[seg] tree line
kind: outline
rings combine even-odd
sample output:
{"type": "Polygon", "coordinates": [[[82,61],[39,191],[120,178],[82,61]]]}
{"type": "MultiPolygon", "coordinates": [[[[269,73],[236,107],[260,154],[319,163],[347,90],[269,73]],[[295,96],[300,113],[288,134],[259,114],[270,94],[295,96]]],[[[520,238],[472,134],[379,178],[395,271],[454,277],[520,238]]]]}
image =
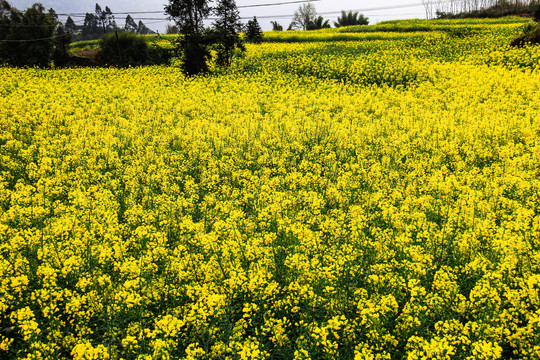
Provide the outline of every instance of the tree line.
{"type": "Polygon", "coordinates": [[[540,0],[423,0],[423,2],[427,18],[445,18],[449,19],[454,18],[494,18],[515,15],[525,15],[532,16],[540,4],[540,0]]]}
{"type": "MultiPolygon", "coordinates": [[[[68,54],[69,43],[73,40],[86,40],[100,38],[101,56],[101,64],[125,66],[158,63],[163,63],[163,58],[170,58],[170,54],[154,54],[156,59],[152,60],[144,38],[139,39],[128,34],[153,34],[141,21],[137,24],[131,15],[127,15],[124,27],[120,28],[117,24],[114,14],[108,6],[104,8],[96,3],[94,13],[86,13],[83,25],[77,25],[70,16],[63,25],[54,9],[46,10],[44,6],[36,3],[25,11],[20,11],[12,6],[5,0],[0,0],[0,64],[8,64],[14,66],[33,66],[46,67],[52,65],[63,66],[71,59],[68,54]]],[[[248,21],[245,25],[241,23],[238,9],[234,0],[215,0],[215,4],[209,0],[168,0],[164,10],[175,25],[169,27],[168,32],[174,32],[182,35],[174,40],[176,56],[180,57],[183,70],[188,75],[209,73],[209,62],[212,58],[217,66],[225,67],[230,66],[234,56],[245,51],[244,41],[258,43],[262,41],[263,34],[256,17],[248,21]],[[209,27],[204,24],[212,14],[215,19],[209,27]]],[[[330,27],[329,22],[316,14],[315,6],[306,3],[298,8],[289,29],[297,29],[310,30],[330,27]]],[[[334,26],[363,25],[368,24],[368,19],[356,12],[343,12],[334,26]]],[[[282,30],[281,25],[273,21],[274,30],[282,30]]]]}
{"type": "MultiPolygon", "coordinates": [[[[208,61],[211,56],[211,49],[216,50],[216,64],[223,66],[229,66],[232,58],[236,52],[244,52],[245,48],[239,33],[245,30],[247,40],[259,43],[262,39],[262,32],[256,17],[249,21],[246,27],[242,26],[238,9],[234,0],[217,0],[213,7],[209,0],[169,0],[164,12],[169,15],[169,19],[174,21],[176,25],[168,27],[168,31],[180,34],[177,44],[182,61],[184,72],[189,75],[208,73],[208,61]],[[204,27],[204,22],[212,14],[216,19],[210,28],[204,27]]],[[[317,17],[315,7],[311,4],[303,4],[296,11],[289,29],[297,29],[310,30],[330,27],[328,20],[324,20],[321,16],[317,17]]],[[[368,19],[354,12],[346,13],[344,10],[335,25],[336,27],[351,25],[368,25],[368,19]]],[[[274,21],[272,23],[274,30],[283,30],[281,25],[274,21]]]]}
{"type": "Polygon", "coordinates": [[[155,34],[155,32],[150,29],[140,20],[137,24],[130,14],[126,16],[124,28],[117,26],[114,14],[107,5],[104,10],[98,3],[96,3],[94,13],[86,13],[84,20],[83,25],[76,25],[73,19],[69,16],[64,25],[67,31],[71,34],[74,41],[98,39],[103,35],[108,33],[125,31],[141,35],[155,34]]]}
{"type": "MultiPolygon", "coordinates": [[[[311,3],[301,5],[295,12],[293,19],[287,30],[315,30],[327,28],[330,28],[329,20],[325,20],[322,16],[317,16],[316,7],[311,3]]],[[[334,23],[335,27],[362,25],[368,25],[370,20],[361,13],[350,11],[347,12],[343,10],[340,15],[334,23]]],[[[283,26],[274,21],[272,23],[274,31],[278,31],[283,30],[283,26]]]]}
{"type": "MultiPolygon", "coordinates": [[[[86,13],[83,25],[77,25],[70,16],[63,25],[56,12],[53,8],[47,10],[42,4],[36,3],[23,11],[17,9],[6,0],[0,0],[0,65],[5,64],[19,67],[28,66],[49,67],[52,63],[56,66],[65,66],[70,59],[68,52],[69,43],[73,41],[98,39],[109,33],[131,33],[140,35],[155,34],[140,21],[138,25],[132,17],[128,14],[124,27],[117,26],[114,14],[107,5],[104,9],[96,3],[94,13],[86,13]]],[[[128,36],[121,36],[123,40],[132,38],[128,36]]],[[[115,39],[115,47],[119,42],[115,39]]]]}

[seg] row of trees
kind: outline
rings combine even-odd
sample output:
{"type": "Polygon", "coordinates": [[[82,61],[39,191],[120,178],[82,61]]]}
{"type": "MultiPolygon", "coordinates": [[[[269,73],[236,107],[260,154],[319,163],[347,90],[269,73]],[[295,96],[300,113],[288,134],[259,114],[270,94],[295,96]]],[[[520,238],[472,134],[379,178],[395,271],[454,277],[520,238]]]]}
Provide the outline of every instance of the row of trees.
{"type": "MultiPolygon", "coordinates": [[[[317,16],[316,7],[311,3],[301,5],[295,12],[293,19],[287,30],[299,29],[304,30],[314,30],[326,28],[330,28],[329,20],[324,20],[323,16],[317,16]]],[[[350,12],[342,11],[336,22],[334,22],[334,26],[337,27],[357,25],[368,25],[369,21],[367,17],[357,12],[349,11],[350,12]]],[[[278,31],[283,30],[283,26],[274,21],[272,23],[274,31],[278,31]]]]}
{"type": "Polygon", "coordinates": [[[76,25],[72,18],[68,17],[65,24],[65,28],[72,36],[74,40],[86,40],[97,39],[105,34],[117,31],[125,31],[143,35],[156,33],[151,30],[141,21],[137,24],[130,14],[126,16],[124,28],[117,26],[116,20],[114,15],[110,8],[107,5],[104,10],[100,5],[96,3],[94,13],[86,13],[83,25],[76,25]]]}
{"type": "Polygon", "coordinates": [[[497,17],[511,15],[532,14],[536,6],[540,4],[540,0],[422,0],[428,20],[435,17],[440,18],[467,17],[497,17]]]}
{"type": "MultiPolygon", "coordinates": [[[[316,10],[314,5],[310,3],[301,5],[295,12],[293,19],[287,30],[301,29],[302,30],[314,30],[326,28],[330,28],[329,20],[324,20],[322,16],[317,16],[316,10]]],[[[368,25],[370,20],[361,13],[350,11],[347,12],[343,10],[334,25],[336,27],[359,25],[368,25]]],[[[283,26],[276,21],[271,21],[273,31],[283,31],[283,26]]]]}

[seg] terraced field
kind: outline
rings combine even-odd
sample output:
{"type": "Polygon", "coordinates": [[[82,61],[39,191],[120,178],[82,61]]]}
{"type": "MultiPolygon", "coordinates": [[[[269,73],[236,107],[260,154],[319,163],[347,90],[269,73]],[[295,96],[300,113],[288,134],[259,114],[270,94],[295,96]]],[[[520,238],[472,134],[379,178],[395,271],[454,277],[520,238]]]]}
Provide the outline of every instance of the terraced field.
{"type": "Polygon", "coordinates": [[[482,21],[400,21],[365,27],[309,32],[266,33],[263,45],[249,45],[245,56],[237,56],[231,69],[215,69],[211,76],[185,78],[177,67],[106,68],[50,70],[0,68],[0,359],[539,359],[540,347],[540,46],[511,49],[507,45],[525,23],[513,18],[482,21]]]}

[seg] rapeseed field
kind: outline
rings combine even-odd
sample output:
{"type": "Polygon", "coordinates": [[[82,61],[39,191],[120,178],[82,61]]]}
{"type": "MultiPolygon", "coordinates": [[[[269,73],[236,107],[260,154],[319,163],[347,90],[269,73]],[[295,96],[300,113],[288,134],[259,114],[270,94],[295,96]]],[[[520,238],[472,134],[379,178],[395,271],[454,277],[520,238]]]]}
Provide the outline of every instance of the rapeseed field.
{"type": "Polygon", "coordinates": [[[507,45],[524,21],[511,20],[422,22],[391,23],[362,33],[356,29],[309,33],[269,34],[280,39],[253,46],[227,70],[215,69],[211,76],[187,78],[175,67],[158,67],[44,70],[0,68],[0,359],[9,359],[453,359],[539,359],[540,350],[540,46],[511,49],[507,45]]]}

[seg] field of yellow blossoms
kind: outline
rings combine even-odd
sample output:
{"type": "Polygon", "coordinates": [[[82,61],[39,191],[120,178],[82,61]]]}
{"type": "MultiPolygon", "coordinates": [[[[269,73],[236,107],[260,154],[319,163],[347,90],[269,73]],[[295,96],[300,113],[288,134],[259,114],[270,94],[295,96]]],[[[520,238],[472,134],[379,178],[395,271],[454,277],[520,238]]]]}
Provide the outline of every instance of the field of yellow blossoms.
{"type": "Polygon", "coordinates": [[[141,359],[540,359],[540,46],[511,49],[507,45],[526,22],[518,19],[480,21],[406,21],[338,31],[266,33],[267,42],[253,46],[227,70],[216,69],[212,76],[185,79],[177,67],[42,70],[0,68],[0,359],[141,359]]]}

